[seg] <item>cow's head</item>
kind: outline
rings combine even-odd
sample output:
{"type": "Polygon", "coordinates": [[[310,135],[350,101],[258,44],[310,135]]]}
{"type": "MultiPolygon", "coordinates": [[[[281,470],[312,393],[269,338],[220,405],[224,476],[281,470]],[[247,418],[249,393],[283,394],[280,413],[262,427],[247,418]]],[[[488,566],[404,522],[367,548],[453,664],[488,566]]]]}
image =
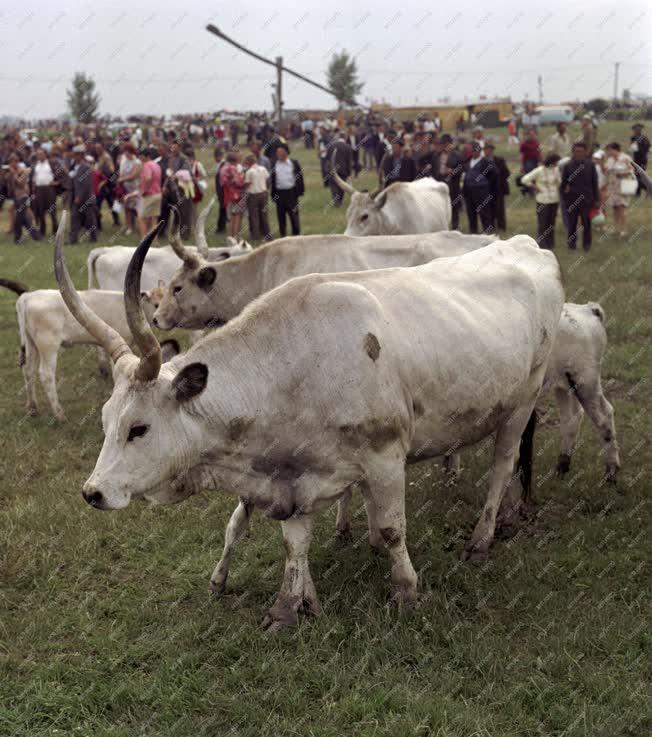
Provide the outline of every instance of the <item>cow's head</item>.
{"type": "Polygon", "coordinates": [[[361,236],[382,235],[386,233],[383,209],[387,199],[387,190],[379,188],[371,192],[359,192],[349,183],[341,179],[337,172],[334,161],[331,168],[331,175],[339,187],[344,191],[350,193],[351,199],[346,215],[346,223],[345,235],[354,236],[361,236]]]}
{"type": "Polygon", "coordinates": [[[191,360],[187,354],[162,365],[161,348],[148,323],[142,307],[140,289],[140,275],[146,254],[156,234],[156,228],[138,246],[127,271],[125,282],[125,305],[128,324],[141,357],[134,355],[120,334],[98,317],[80,298],[68,274],[63,255],[63,238],[67,216],[64,211],[55,241],[55,273],[63,299],[71,313],[107,352],[114,363],[114,389],[102,412],[102,420],[105,437],[94,471],[83,487],[83,498],[95,508],[108,510],[126,507],[133,498],[142,498],[159,505],[179,501],[193,493],[194,487],[188,480],[188,471],[199,465],[208,434],[196,416],[209,380],[209,369],[204,362],[191,360]]]}
{"type": "Polygon", "coordinates": [[[209,327],[218,327],[237,315],[238,311],[229,299],[229,291],[222,288],[229,281],[220,265],[229,258],[229,254],[224,252],[218,260],[210,261],[184,248],[178,235],[174,239],[173,248],[183,263],[173,276],[168,287],[164,291],[152,319],[152,324],[163,330],[170,330],[178,327],[197,330],[209,327]]]}
{"type": "Polygon", "coordinates": [[[370,192],[354,192],[351,197],[351,201],[347,210],[346,216],[347,222],[345,234],[352,236],[362,236],[381,235],[385,233],[383,208],[387,199],[387,190],[370,192]]]}

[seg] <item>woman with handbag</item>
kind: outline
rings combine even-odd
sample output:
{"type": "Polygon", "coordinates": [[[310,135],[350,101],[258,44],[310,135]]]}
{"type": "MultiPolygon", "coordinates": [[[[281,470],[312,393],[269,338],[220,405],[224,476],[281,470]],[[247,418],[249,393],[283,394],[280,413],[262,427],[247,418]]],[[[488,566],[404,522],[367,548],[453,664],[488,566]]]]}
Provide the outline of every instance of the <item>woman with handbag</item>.
{"type": "Polygon", "coordinates": [[[622,152],[619,142],[612,142],[606,146],[606,157],[604,161],[604,170],[607,187],[607,203],[613,207],[615,223],[621,238],[626,237],[626,209],[629,205],[629,198],[636,193],[637,183],[630,157],[622,152]]]}

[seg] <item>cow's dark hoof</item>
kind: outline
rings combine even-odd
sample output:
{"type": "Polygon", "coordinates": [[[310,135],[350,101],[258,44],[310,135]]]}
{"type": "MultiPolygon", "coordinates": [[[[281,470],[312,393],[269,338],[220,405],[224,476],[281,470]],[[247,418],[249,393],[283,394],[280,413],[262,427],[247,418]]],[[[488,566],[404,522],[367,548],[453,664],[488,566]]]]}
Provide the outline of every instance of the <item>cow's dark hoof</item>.
{"type": "Polygon", "coordinates": [[[608,483],[615,484],[617,483],[617,475],[619,470],[619,466],[615,464],[607,464],[605,471],[605,479],[608,483]]]}
{"type": "Polygon", "coordinates": [[[461,560],[467,562],[484,562],[488,560],[489,556],[489,544],[485,542],[475,543],[468,541],[466,544],[461,556],[461,560]]]}
{"type": "Polygon", "coordinates": [[[336,539],[339,544],[346,545],[350,544],[353,540],[353,535],[350,526],[348,526],[340,529],[336,529],[336,539]]]}
{"type": "Polygon", "coordinates": [[[570,467],[571,457],[566,454],[560,454],[558,461],[557,468],[557,476],[562,477],[570,471],[570,467]]]}

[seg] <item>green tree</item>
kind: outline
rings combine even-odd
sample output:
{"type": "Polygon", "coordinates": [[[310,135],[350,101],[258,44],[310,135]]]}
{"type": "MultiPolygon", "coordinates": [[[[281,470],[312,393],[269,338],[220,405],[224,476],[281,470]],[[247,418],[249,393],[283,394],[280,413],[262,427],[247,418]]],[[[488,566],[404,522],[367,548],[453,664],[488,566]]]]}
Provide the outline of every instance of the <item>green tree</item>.
{"type": "Polygon", "coordinates": [[[340,107],[347,105],[351,105],[365,84],[357,82],[357,66],[354,58],[350,57],[345,50],[340,53],[335,53],[332,58],[327,70],[327,78],[329,87],[335,92],[340,107]]]}
{"type": "Polygon", "coordinates": [[[603,114],[609,107],[609,102],[602,98],[595,98],[588,101],[585,105],[587,109],[592,111],[598,116],[603,114]]]}
{"type": "Polygon", "coordinates": [[[100,102],[100,97],[95,91],[95,83],[93,79],[83,73],[76,73],[72,81],[72,86],[67,92],[67,96],[68,106],[73,117],[78,121],[82,123],[91,123],[97,115],[100,102]]]}

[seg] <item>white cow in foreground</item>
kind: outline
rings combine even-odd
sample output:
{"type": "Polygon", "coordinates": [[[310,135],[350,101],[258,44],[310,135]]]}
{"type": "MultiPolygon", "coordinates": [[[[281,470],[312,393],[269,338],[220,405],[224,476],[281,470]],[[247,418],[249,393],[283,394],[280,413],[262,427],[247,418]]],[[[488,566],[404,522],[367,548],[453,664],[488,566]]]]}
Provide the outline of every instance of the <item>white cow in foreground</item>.
{"type": "Polygon", "coordinates": [[[237,315],[254,299],[293,278],[311,273],[326,273],[364,271],[382,268],[416,266],[444,256],[458,256],[496,241],[493,235],[467,235],[452,230],[417,235],[353,237],[344,235],[323,235],[301,236],[276,240],[258,248],[244,257],[219,263],[213,263],[190,252],[183,255],[183,261],[163,292],[159,307],[154,316],[154,324],[162,329],[181,327],[192,329],[219,326],[237,315]]]}
{"type": "MultiPolygon", "coordinates": [[[[270,243],[244,258],[220,264],[190,259],[180,267],[166,290],[158,289],[151,292],[160,304],[154,313],[153,324],[164,329],[223,325],[242,311],[251,301],[294,277],[310,273],[345,271],[362,271],[382,267],[419,265],[444,255],[462,255],[495,241],[494,236],[470,236],[451,231],[419,236],[354,238],[346,236],[312,236],[283,239],[270,243]]],[[[561,476],[568,471],[584,407],[592,420],[606,453],[606,480],[615,481],[620,464],[612,407],[604,395],[601,384],[601,367],[607,341],[602,308],[593,302],[587,305],[565,304],[545,379],[545,389],[554,390],[560,413],[561,450],[557,470],[561,476]]],[[[249,526],[249,512],[242,501],[232,515],[226,530],[223,554],[212,581],[216,588],[224,589],[235,545],[249,526]]],[[[350,532],[350,492],[339,501],[336,528],[338,536],[347,537],[350,532]]],[[[452,451],[444,460],[446,468],[455,476],[460,472],[460,455],[452,451]]]]}
{"type": "Polygon", "coordinates": [[[345,234],[353,236],[386,235],[399,235],[425,233],[430,233],[450,228],[452,210],[448,185],[428,177],[411,182],[396,182],[383,189],[370,192],[359,192],[349,183],[343,180],[333,171],[332,175],[340,188],[351,194],[351,201],[346,213],[346,225],[345,234]]]}
{"type": "Polygon", "coordinates": [[[104,443],[94,470],[82,489],[85,500],[97,509],[120,509],[136,498],[160,504],[180,501],[202,490],[224,489],[281,522],[287,557],[283,584],[265,622],[274,630],[297,621],[298,611],[319,613],[320,607],[307,562],[314,514],[331,505],[354,484],[362,488],[375,541],[385,543],[390,556],[393,600],[412,603],[416,596],[417,577],[407,551],[404,500],[406,463],[444,455],[454,441],[463,448],[495,433],[494,463],[485,506],[465,551],[467,556],[485,556],[493,539],[497,513],[512,474],[520,437],[527,424],[541,387],[564,301],[558,264],[553,254],[542,250],[526,235],[499,242],[457,258],[440,259],[422,266],[355,273],[311,275],[295,279],[256,300],[224,328],[209,334],[184,354],[161,366],[160,349],[141,308],[139,275],[153,232],[139,245],[124,283],[126,315],[142,357],[135,357],[124,340],[80,300],[64,267],[61,230],[55,241],[55,273],[65,301],[78,320],[102,343],[114,362],[115,390],[103,409],[104,443]]]}
{"type": "MultiPolygon", "coordinates": [[[[84,344],[95,344],[96,340],[73,318],[58,290],[42,290],[28,291],[24,285],[8,280],[0,280],[0,285],[10,289],[20,295],[15,304],[20,338],[20,362],[24,377],[28,412],[34,416],[37,412],[36,389],[35,381],[37,372],[55,417],[61,421],[65,420],[65,413],[59,401],[56,386],[56,369],[59,350],[63,347],[84,344]]],[[[123,337],[129,345],[134,341],[126,321],[123,292],[98,290],[80,291],[79,298],[123,337]]],[[[176,339],[164,342],[166,360],[179,353],[179,346],[176,339]]],[[[153,309],[148,303],[144,306],[150,320],[152,316],[153,309]]]]}

